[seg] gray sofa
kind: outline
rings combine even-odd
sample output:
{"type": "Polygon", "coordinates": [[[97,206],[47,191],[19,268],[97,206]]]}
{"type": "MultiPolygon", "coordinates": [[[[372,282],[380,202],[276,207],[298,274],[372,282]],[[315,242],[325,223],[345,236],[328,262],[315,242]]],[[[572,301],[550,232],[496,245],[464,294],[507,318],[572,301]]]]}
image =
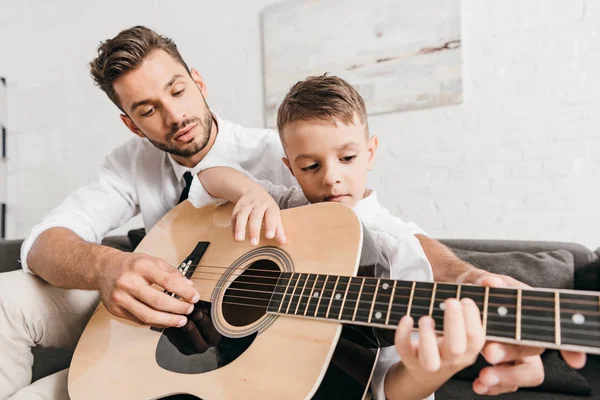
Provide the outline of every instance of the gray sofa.
{"type": "MultiPolygon", "coordinates": [[[[581,245],[574,243],[522,241],[474,240],[440,240],[456,252],[458,256],[483,268],[494,272],[507,273],[534,286],[541,286],[587,290],[600,290],[600,249],[593,252],[581,245]]],[[[502,395],[502,399],[552,399],[559,400],[600,398],[600,358],[596,356],[589,356],[585,368],[577,372],[568,367],[560,358],[557,351],[546,351],[543,355],[546,377],[544,383],[538,388],[522,390],[512,394],[502,395]]],[[[472,382],[479,370],[487,364],[481,357],[475,365],[459,373],[436,392],[436,399],[481,399],[486,397],[475,395],[471,389],[472,382]]],[[[33,380],[38,379],[68,366],[72,353],[67,350],[36,348],[34,354],[33,380]]],[[[0,273],[20,268],[19,259],[20,240],[0,241],[0,273]]],[[[134,247],[126,236],[108,237],[103,243],[129,252],[134,247]]]]}

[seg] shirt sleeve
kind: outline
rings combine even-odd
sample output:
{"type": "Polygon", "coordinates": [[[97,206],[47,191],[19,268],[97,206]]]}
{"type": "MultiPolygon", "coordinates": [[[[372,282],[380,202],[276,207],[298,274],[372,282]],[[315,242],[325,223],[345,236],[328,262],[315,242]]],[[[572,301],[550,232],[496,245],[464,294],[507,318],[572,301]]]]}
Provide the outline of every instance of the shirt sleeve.
{"type": "Polygon", "coordinates": [[[34,227],[24,241],[21,250],[21,265],[24,270],[31,273],[27,263],[27,256],[34,242],[41,233],[53,227],[63,227],[71,230],[87,242],[99,243],[108,232],[124,224],[139,212],[136,190],[132,173],[131,161],[136,159],[136,149],[135,142],[131,141],[113,151],[106,159],[95,180],[72,193],[57,207],[51,211],[43,218],[42,222],[34,227]]]}
{"type": "MultiPolygon", "coordinates": [[[[384,266],[377,266],[375,271],[376,277],[389,277],[396,280],[421,281],[433,282],[433,275],[431,266],[418,240],[414,235],[408,230],[406,234],[400,237],[390,235],[388,245],[391,245],[393,249],[389,255],[389,270],[384,266]]],[[[389,346],[381,349],[373,374],[371,382],[371,388],[374,398],[378,400],[385,400],[384,380],[388,370],[396,363],[400,361],[400,357],[397,352],[394,346],[389,346]]],[[[433,395],[429,398],[434,399],[433,395]]]]}
{"type": "Polygon", "coordinates": [[[273,198],[277,203],[280,209],[287,209],[301,206],[309,204],[309,203],[301,189],[295,186],[289,187],[274,184],[269,181],[261,180],[262,181],[257,181],[273,198]]]}

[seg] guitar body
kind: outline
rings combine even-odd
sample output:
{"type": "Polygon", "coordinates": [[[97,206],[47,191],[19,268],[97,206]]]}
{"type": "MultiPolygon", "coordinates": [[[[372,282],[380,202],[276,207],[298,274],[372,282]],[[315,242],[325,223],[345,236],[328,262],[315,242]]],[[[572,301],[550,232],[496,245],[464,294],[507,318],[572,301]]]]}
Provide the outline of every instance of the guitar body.
{"type": "Polygon", "coordinates": [[[249,315],[246,308],[230,304],[232,297],[230,292],[228,303],[225,291],[244,271],[272,269],[278,271],[299,272],[355,276],[358,268],[362,238],[361,224],[351,209],[338,204],[324,203],[282,211],[283,222],[286,229],[287,243],[282,246],[264,238],[255,248],[247,242],[234,242],[230,220],[233,205],[229,204],[196,209],[188,202],[183,202],[163,217],[147,235],[135,251],[163,259],[176,267],[193,252],[199,242],[209,242],[191,278],[201,295],[201,303],[209,306],[212,323],[223,340],[201,354],[183,355],[166,337],[164,330],[153,330],[116,317],[108,312],[101,303],[89,322],[75,350],[69,373],[69,393],[73,400],[112,399],[142,400],[156,399],[175,394],[190,394],[205,400],[228,399],[309,399],[314,396],[328,368],[341,331],[341,324],[329,321],[313,320],[269,314],[259,308],[256,315],[249,315]],[[238,354],[224,358],[224,343],[239,349],[238,354]]]}

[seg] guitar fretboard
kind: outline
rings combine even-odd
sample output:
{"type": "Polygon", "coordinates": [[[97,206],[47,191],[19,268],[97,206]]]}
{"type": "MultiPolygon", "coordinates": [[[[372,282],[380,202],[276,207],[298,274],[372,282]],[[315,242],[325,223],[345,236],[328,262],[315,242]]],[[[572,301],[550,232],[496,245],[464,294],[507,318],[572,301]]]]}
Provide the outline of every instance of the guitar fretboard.
{"type": "Polygon", "coordinates": [[[546,343],[552,347],[577,346],[600,349],[600,298],[597,293],[575,292],[561,290],[496,288],[440,283],[417,282],[370,278],[285,272],[281,273],[267,307],[267,312],[313,318],[327,319],[352,324],[366,324],[376,327],[395,328],[404,315],[411,315],[416,323],[421,316],[430,316],[436,321],[436,330],[443,331],[444,300],[448,298],[471,298],[479,307],[487,337],[546,343]]]}

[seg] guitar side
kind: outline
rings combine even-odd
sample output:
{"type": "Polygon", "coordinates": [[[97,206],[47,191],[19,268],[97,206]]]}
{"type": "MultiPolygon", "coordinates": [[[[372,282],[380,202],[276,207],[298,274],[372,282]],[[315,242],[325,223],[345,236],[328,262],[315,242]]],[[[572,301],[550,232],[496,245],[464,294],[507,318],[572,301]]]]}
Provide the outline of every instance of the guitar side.
{"type": "MultiPolygon", "coordinates": [[[[263,324],[249,348],[231,363],[212,371],[194,374],[173,372],[163,368],[156,361],[156,350],[162,333],[113,316],[100,304],[87,326],[75,351],[69,374],[69,391],[71,399],[152,399],[178,393],[190,393],[204,400],[245,398],[252,399],[309,398],[315,393],[328,366],[341,330],[340,324],[317,320],[309,321],[296,318],[264,316],[273,320],[268,324],[263,324]]],[[[184,202],[163,217],[144,239],[136,251],[158,257],[176,267],[191,252],[199,241],[211,242],[194,274],[194,285],[201,294],[201,300],[211,302],[218,280],[202,278],[215,273],[215,265],[224,271],[245,255],[257,249],[246,242],[234,242],[230,219],[233,206],[229,204],[220,207],[210,206],[197,210],[188,202],[184,202]]],[[[310,206],[281,211],[288,241],[283,247],[263,238],[258,247],[271,246],[285,251],[293,262],[294,272],[346,275],[356,275],[362,236],[361,225],[351,209],[337,204],[324,203],[310,206]]],[[[225,328],[244,330],[221,322],[225,328]]]]}

